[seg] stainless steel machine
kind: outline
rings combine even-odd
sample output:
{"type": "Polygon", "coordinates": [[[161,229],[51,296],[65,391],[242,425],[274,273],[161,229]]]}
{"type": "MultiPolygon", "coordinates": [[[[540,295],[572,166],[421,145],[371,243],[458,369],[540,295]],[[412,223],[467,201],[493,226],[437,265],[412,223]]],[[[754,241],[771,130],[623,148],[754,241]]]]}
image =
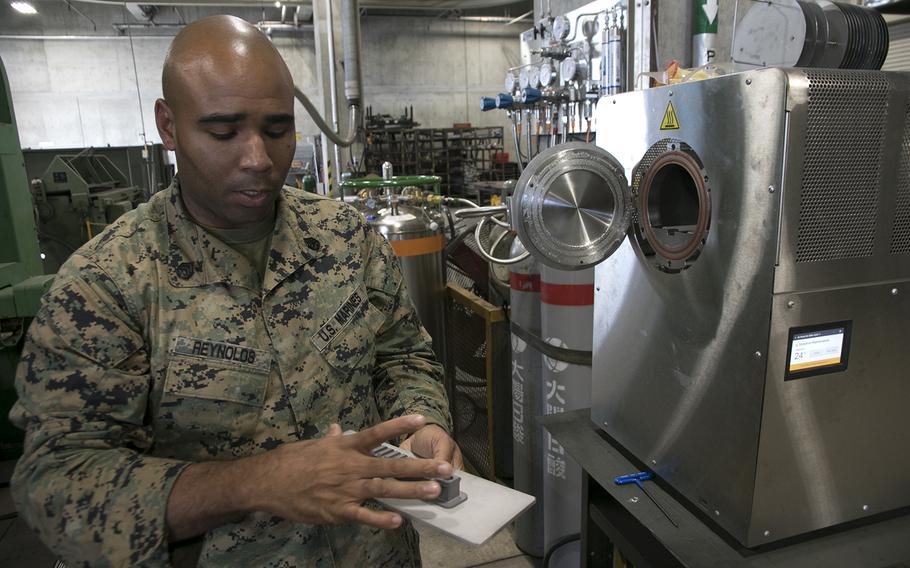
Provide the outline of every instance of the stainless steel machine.
{"type": "Polygon", "coordinates": [[[910,505],[910,453],[906,452],[910,317],[910,75],[872,71],[767,69],[602,98],[597,107],[598,146],[570,142],[543,152],[525,168],[512,203],[512,219],[526,248],[545,264],[562,269],[596,266],[592,420],[742,544],[753,547],[910,505]]]}

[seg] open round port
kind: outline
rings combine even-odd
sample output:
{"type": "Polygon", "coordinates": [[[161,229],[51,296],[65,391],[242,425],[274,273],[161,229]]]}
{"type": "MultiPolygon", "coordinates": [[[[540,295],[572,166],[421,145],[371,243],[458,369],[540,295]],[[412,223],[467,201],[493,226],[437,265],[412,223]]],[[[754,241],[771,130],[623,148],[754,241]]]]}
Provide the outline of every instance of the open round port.
{"type": "Polygon", "coordinates": [[[658,267],[668,271],[677,271],[687,267],[698,256],[706,238],[710,215],[710,204],[707,185],[701,166],[691,154],[672,146],[671,150],[660,155],[648,166],[640,186],[640,235],[646,242],[647,247],[657,257],[658,267]]]}

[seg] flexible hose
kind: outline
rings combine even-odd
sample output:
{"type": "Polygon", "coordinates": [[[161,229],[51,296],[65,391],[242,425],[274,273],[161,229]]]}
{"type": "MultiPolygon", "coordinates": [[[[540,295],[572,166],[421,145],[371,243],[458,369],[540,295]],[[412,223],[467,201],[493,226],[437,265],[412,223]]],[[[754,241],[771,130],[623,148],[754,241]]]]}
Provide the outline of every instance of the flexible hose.
{"type": "Polygon", "coordinates": [[[477,206],[471,209],[465,209],[456,211],[455,216],[460,219],[464,219],[482,217],[487,217],[506,212],[506,206],[502,205],[498,205],[496,206],[487,206],[483,207],[477,206]]]}
{"type": "Polygon", "coordinates": [[[455,212],[455,216],[460,219],[473,218],[487,216],[496,224],[504,228],[511,229],[511,224],[490,215],[506,211],[508,207],[502,206],[481,206],[469,200],[462,198],[452,198],[450,197],[445,199],[450,203],[459,203],[464,204],[476,209],[480,209],[482,211],[472,211],[465,213],[460,210],[455,212]]]}
{"type": "Polygon", "coordinates": [[[516,264],[526,259],[531,254],[527,251],[517,256],[505,259],[495,258],[484,250],[481,239],[482,227],[490,218],[483,218],[476,226],[474,234],[479,253],[487,260],[490,262],[503,265],[507,265],[516,264]]]}
{"type": "Polygon", "coordinates": [[[350,105],[349,110],[349,117],[348,132],[346,136],[342,137],[331,128],[323,119],[316,108],[301,90],[295,86],[294,89],[295,98],[302,104],[318,128],[322,132],[335,144],[342,147],[350,147],[356,139],[357,129],[359,122],[359,107],[356,105],[350,105]]]}
{"type": "Polygon", "coordinates": [[[532,122],[531,113],[529,110],[527,113],[527,127],[525,130],[526,143],[527,147],[526,154],[528,162],[532,159],[532,143],[531,145],[532,137],[531,132],[532,122]]]}
{"type": "Polygon", "coordinates": [[[480,206],[476,203],[467,199],[451,197],[447,197],[446,200],[451,203],[460,203],[466,205],[470,207],[479,208],[480,206]]]}
{"type": "Polygon", "coordinates": [[[521,174],[524,169],[524,160],[520,146],[519,139],[517,132],[517,125],[515,120],[513,119],[511,128],[513,140],[516,149],[518,169],[521,174]]]}

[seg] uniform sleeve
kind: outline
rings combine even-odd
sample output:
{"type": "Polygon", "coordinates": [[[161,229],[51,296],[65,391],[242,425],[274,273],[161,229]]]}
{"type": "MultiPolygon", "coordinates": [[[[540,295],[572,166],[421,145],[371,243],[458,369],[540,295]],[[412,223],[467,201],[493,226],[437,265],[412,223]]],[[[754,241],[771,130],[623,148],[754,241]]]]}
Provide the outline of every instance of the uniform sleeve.
{"type": "Polygon", "coordinates": [[[150,387],[148,357],[143,336],[116,286],[103,271],[75,254],[61,271],[30,328],[15,379],[19,398],[9,417],[26,431],[24,454],[16,466],[12,482],[13,497],[22,518],[39,533],[44,543],[70,566],[166,566],[168,562],[165,510],[171,487],[187,463],[144,455],[154,443],[145,417],[150,387]]]}
{"type": "Polygon", "coordinates": [[[421,325],[414,306],[406,290],[398,260],[387,241],[371,229],[367,229],[367,238],[370,248],[366,270],[370,301],[386,316],[377,335],[377,363],[373,374],[374,392],[380,414],[385,419],[416,413],[423,414],[429,423],[436,423],[451,433],[451,420],[443,380],[443,368],[437,361],[432,349],[430,336],[421,325]]]}

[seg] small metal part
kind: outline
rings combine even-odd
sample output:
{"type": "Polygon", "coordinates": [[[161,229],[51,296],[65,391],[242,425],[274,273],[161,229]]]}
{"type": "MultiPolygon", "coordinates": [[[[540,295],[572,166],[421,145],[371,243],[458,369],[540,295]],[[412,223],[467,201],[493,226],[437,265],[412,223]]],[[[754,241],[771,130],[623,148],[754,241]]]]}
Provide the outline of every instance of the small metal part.
{"type": "Polygon", "coordinates": [[[467,500],[467,495],[460,491],[460,477],[454,475],[447,479],[438,478],[434,480],[440,484],[440,494],[433,503],[445,508],[452,508],[467,500]]]}
{"type": "MultiPolygon", "coordinates": [[[[460,476],[454,475],[449,478],[432,478],[432,480],[438,483],[440,487],[440,493],[438,497],[431,502],[445,508],[452,508],[467,500],[467,495],[460,491],[460,476]]],[[[399,449],[387,443],[383,443],[370,451],[372,457],[390,459],[412,459],[412,457],[399,449]]],[[[418,481],[430,478],[398,478],[403,481],[418,481]]]]}
{"type": "Polygon", "coordinates": [[[899,294],[899,290],[896,288],[892,288],[890,294],[891,292],[891,295],[895,296],[899,294]]]}
{"type": "Polygon", "coordinates": [[[762,353],[760,351],[756,351],[754,354],[755,359],[759,359],[762,357],[762,353]]]}

